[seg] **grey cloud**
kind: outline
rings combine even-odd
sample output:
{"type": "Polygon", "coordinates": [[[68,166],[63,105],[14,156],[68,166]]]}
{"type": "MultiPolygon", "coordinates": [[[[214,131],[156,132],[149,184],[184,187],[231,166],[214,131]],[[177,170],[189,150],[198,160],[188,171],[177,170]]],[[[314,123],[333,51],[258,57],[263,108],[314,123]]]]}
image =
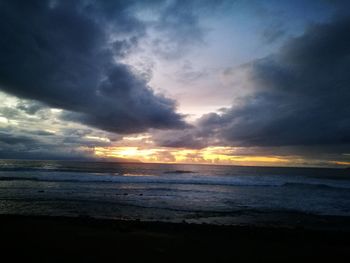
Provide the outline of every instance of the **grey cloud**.
{"type": "Polygon", "coordinates": [[[195,69],[190,61],[186,60],[183,64],[180,71],[179,69],[175,74],[177,81],[187,85],[190,83],[192,83],[199,79],[200,79],[210,74],[207,69],[200,69],[202,70],[195,69]]]}
{"type": "Polygon", "coordinates": [[[0,128],[0,158],[37,159],[88,159],[92,160],[96,158],[93,151],[93,147],[100,146],[105,146],[109,145],[107,142],[95,140],[77,135],[70,135],[58,134],[36,130],[20,129],[13,127],[9,127],[5,128],[0,128]]]}
{"type": "Polygon", "coordinates": [[[93,132],[92,131],[91,129],[83,129],[73,128],[75,129],[71,128],[65,128],[61,130],[61,133],[65,136],[85,136],[93,132]]]}
{"type": "Polygon", "coordinates": [[[2,144],[13,145],[24,144],[29,145],[33,143],[35,143],[36,140],[28,136],[22,135],[17,135],[2,131],[0,131],[0,143],[2,144]]]}
{"type": "Polygon", "coordinates": [[[33,135],[44,136],[50,136],[55,135],[55,133],[47,131],[41,130],[36,130],[32,131],[25,131],[25,132],[33,135]]]}
{"type": "Polygon", "coordinates": [[[117,40],[113,42],[112,47],[116,52],[114,53],[118,54],[119,57],[123,58],[127,57],[127,55],[131,53],[134,47],[135,48],[137,46],[138,42],[138,38],[136,37],[132,37],[129,39],[117,40]]]}
{"type": "Polygon", "coordinates": [[[335,19],[332,23],[312,26],[302,36],[289,40],[277,54],[261,59],[256,60],[240,67],[248,69],[250,85],[254,87],[253,92],[243,99],[240,104],[234,105],[221,114],[214,113],[203,116],[199,121],[199,127],[207,127],[208,134],[214,134],[227,144],[245,146],[275,146],[298,145],[317,145],[350,144],[350,91],[349,87],[350,79],[350,38],[348,33],[350,29],[350,18],[335,19]]]}
{"type": "Polygon", "coordinates": [[[0,107],[0,112],[1,116],[8,118],[16,118],[21,115],[21,112],[14,108],[8,107],[0,107]]]}
{"type": "Polygon", "coordinates": [[[43,160],[96,160],[91,153],[82,151],[75,149],[67,149],[63,147],[56,147],[55,149],[49,148],[45,148],[31,149],[27,147],[9,147],[3,146],[0,142],[0,159],[20,159],[43,160]]]}
{"type": "Polygon", "coordinates": [[[25,102],[21,101],[17,106],[17,108],[23,111],[28,114],[33,115],[37,113],[40,110],[44,108],[46,106],[39,102],[25,102]]]}
{"type": "Polygon", "coordinates": [[[286,31],[278,25],[276,25],[265,29],[262,33],[262,36],[264,40],[268,43],[271,43],[280,39],[286,34],[286,31]]]}
{"type": "Polygon", "coordinates": [[[195,0],[187,1],[175,0],[173,1],[155,1],[154,9],[158,10],[159,16],[152,24],[154,29],[162,34],[153,39],[152,44],[155,54],[169,60],[176,60],[183,57],[183,56],[190,51],[192,46],[205,44],[205,35],[210,29],[205,27],[201,22],[201,19],[211,16],[223,11],[228,10],[232,7],[235,1],[221,0],[216,1],[206,0],[195,0]]]}
{"type": "Polygon", "coordinates": [[[176,59],[180,57],[187,51],[186,49],[194,42],[198,44],[203,42],[204,32],[205,29],[200,26],[198,16],[193,11],[193,6],[188,6],[187,3],[179,1],[174,1],[161,12],[161,16],[156,26],[156,30],[165,33],[160,37],[156,38],[152,43],[157,53],[162,56],[168,59],[176,59]],[[168,28],[173,28],[173,30],[168,30],[168,28]]]}
{"type": "Polygon", "coordinates": [[[195,129],[191,128],[193,129],[187,129],[180,132],[172,131],[158,132],[154,132],[153,134],[153,138],[156,144],[163,147],[186,148],[190,148],[199,149],[208,146],[208,139],[207,137],[203,137],[201,136],[199,131],[195,129]]]}
{"type": "MultiPolygon", "coordinates": [[[[29,2],[17,1],[2,1],[2,6],[0,10],[0,32],[2,36],[0,40],[0,89],[17,96],[38,101],[52,107],[61,108],[68,111],[64,118],[79,122],[112,132],[125,133],[139,132],[152,128],[166,129],[186,126],[181,115],[175,113],[175,102],[153,92],[144,79],[135,75],[128,66],[115,62],[115,58],[123,55],[144,31],[144,25],[133,16],[130,12],[133,2],[125,1],[118,2],[112,1],[56,1],[54,5],[49,1],[33,1],[29,2]],[[114,44],[109,44],[113,37],[123,38],[114,44]]],[[[35,113],[35,109],[24,108],[35,113]]]]}
{"type": "Polygon", "coordinates": [[[164,133],[154,134],[154,142],[164,146],[186,148],[200,148],[208,146],[234,146],[233,155],[294,157],[309,165],[316,165],[318,161],[328,165],[334,160],[349,162],[350,142],[350,91],[349,87],[350,79],[350,36],[350,19],[346,17],[340,17],[327,24],[312,25],[301,37],[291,39],[284,44],[280,51],[270,56],[252,61],[237,68],[227,70],[226,73],[235,75],[236,71],[242,72],[247,75],[241,79],[242,74],[237,74],[237,79],[232,82],[235,90],[250,89],[244,95],[229,108],[222,109],[217,113],[208,113],[198,119],[194,128],[186,130],[182,133],[164,133]]]}
{"type": "Polygon", "coordinates": [[[276,156],[284,158],[288,158],[292,157],[307,161],[314,160],[322,161],[326,162],[331,160],[348,162],[350,158],[349,154],[345,154],[349,151],[350,144],[344,144],[340,145],[338,144],[334,144],[332,145],[315,145],[312,146],[308,145],[278,146],[272,146],[262,147],[258,146],[240,147],[235,147],[232,151],[231,155],[246,156],[276,156]]]}

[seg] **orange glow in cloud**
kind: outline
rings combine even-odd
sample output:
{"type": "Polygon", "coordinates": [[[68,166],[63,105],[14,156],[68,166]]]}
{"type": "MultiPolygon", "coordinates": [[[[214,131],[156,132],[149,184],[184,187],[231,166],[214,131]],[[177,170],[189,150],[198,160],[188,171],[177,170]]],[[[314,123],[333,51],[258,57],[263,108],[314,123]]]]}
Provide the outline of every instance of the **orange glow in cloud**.
{"type": "Polygon", "coordinates": [[[350,162],[344,161],[332,161],[331,163],[342,166],[350,166],[350,162]]]}
{"type": "Polygon", "coordinates": [[[130,147],[126,146],[124,147],[96,147],[95,150],[95,154],[100,157],[106,157],[125,158],[129,158],[136,159],[141,161],[143,160],[147,160],[149,156],[151,156],[157,151],[154,149],[139,149],[139,147],[130,147]]]}
{"type": "Polygon", "coordinates": [[[133,146],[121,146],[117,147],[96,147],[94,150],[96,156],[104,158],[120,158],[137,160],[142,162],[173,163],[190,163],[213,164],[229,164],[252,165],[285,165],[290,164],[290,160],[288,159],[276,156],[244,156],[234,155],[234,147],[209,147],[202,149],[177,149],[160,147],[162,148],[145,148],[133,146]]]}

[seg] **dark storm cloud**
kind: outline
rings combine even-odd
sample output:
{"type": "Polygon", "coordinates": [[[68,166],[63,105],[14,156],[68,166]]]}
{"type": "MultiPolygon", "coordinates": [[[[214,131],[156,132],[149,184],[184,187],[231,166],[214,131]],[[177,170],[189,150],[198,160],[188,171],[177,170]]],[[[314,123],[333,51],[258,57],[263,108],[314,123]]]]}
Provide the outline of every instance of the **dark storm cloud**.
{"type": "Polygon", "coordinates": [[[153,45],[156,52],[163,57],[169,59],[177,59],[182,56],[185,51],[186,53],[186,47],[194,42],[197,44],[203,42],[204,29],[199,23],[198,15],[194,11],[196,6],[201,6],[199,5],[193,5],[193,2],[189,1],[173,1],[162,10],[159,22],[156,26],[156,31],[166,33],[161,36],[153,40],[153,45]],[[168,30],[169,27],[176,30],[168,30]]]}
{"type": "Polygon", "coordinates": [[[173,1],[155,1],[154,8],[159,10],[159,17],[157,21],[154,25],[155,30],[159,33],[162,35],[152,40],[152,43],[155,53],[163,58],[171,60],[175,60],[183,57],[184,54],[188,53],[193,45],[201,45],[205,43],[205,35],[210,29],[205,27],[201,22],[201,19],[218,14],[218,11],[222,12],[231,8],[236,1],[230,0],[219,0],[215,1],[209,0],[193,0],[187,1],[175,0],[173,1]]]}
{"type": "Polygon", "coordinates": [[[237,154],[244,155],[267,155],[271,154],[285,156],[295,155],[312,158],[348,160],[350,145],[350,47],[350,19],[346,16],[342,16],[327,24],[319,24],[309,27],[302,36],[291,39],[284,44],[278,53],[264,58],[258,59],[234,69],[227,70],[225,73],[240,77],[234,82],[237,90],[248,89],[243,98],[235,102],[231,108],[222,109],[220,113],[211,113],[204,115],[197,121],[196,128],[186,130],[182,133],[161,133],[153,135],[156,142],[161,146],[197,148],[220,145],[243,146],[237,154]]]}
{"type": "Polygon", "coordinates": [[[208,146],[208,140],[207,136],[201,136],[200,132],[197,129],[191,128],[190,129],[182,130],[182,132],[171,131],[161,132],[156,133],[158,132],[153,133],[153,138],[156,144],[163,147],[186,148],[199,149],[208,146]]]}
{"type": "Polygon", "coordinates": [[[46,108],[44,107],[46,106],[39,102],[26,102],[21,101],[17,106],[17,109],[21,110],[30,115],[34,115],[40,110],[46,108]]]}
{"type": "MultiPolygon", "coordinates": [[[[118,57],[122,57],[131,47],[137,43],[137,37],[144,35],[144,25],[136,19],[130,11],[134,1],[14,1],[1,1],[0,16],[0,86],[2,90],[20,97],[36,100],[52,107],[60,108],[69,111],[64,114],[64,118],[82,123],[113,132],[126,133],[143,131],[149,128],[177,128],[186,126],[181,116],[175,112],[175,102],[160,95],[155,94],[147,85],[145,80],[135,75],[131,68],[115,61],[118,57]]],[[[34,107],[22,109],[34,113],[38,108],[34,107]]]]}
{"type": "Polygon", "coordinates": [[[7,132],[1,131],[0,132],[0,143],[3,144],[11,145],[24,144],[28,145],[36,142],[36,140],[35,139],[28,136],[22,135],[15,135],[7,132]]]}
{"type": "Polygon", "coordinates": [[[57,134],[49,132],[37,130],[27,130],[14,127],[9,127],[5,128],[0,128],[0,158],[9,158],[48,159],[94,159],[93,147],[107,146],[110,144],[105,141],[100,141],[81,136],[81,134],[57,134]]]}
{"type": "Polygon", "coordinates": [[[33,135],[44,136],[51,136],[55,134],[55,133],[42,130],[35,130],[33,131],[25,131],[28,133],[33,135]]]}
{"type": "Polygon", "coordinates": [[[44,160],[92,160],[96,159],[92,155],[92,153],[81,151],[78,149],[67,148],[58,146],[54,147],[50,147],[50,144],[46,147],[40,147],[34,148],[28,147],[24,147],[24,145],[9,146],[5,144],[5,145],[0,142],[0,159],[21,159],[44,160]]]}
{"type": "MultiPolygon", "coordinates": [[[[256,60],[233,70],[232,72],[243,70],[248,74],[244,81],[248,81],[253,92],[237,105],[234,105],[221,114],[212,113],[203,116],[199,121],[199,127],[206,129],[208,134],[214,134],[227,144],[246,146],[275,146],[298,145],[317,145],[350,144],[350,29],[350,17],[341,17],[328,24],[312,25],[302,36],[289,40],[277,54],[261,59],[256,60]]],[[[240,83],[244,86],[248,83],[240,83]]]]}

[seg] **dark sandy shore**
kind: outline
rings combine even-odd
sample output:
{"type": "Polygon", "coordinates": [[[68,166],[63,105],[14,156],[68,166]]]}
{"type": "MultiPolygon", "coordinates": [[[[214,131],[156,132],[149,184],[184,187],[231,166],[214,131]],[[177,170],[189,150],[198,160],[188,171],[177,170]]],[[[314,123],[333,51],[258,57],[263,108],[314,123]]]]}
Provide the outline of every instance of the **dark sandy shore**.
{"type": "Polygon", "coordinates": [[[9,256],[12,260],[8,262],[20,259],[25,260],[35,260],[35,262],[66,262],[70,260],[81,262],[315,262],[319,261],[340,262],[350,262],[350,231],[334,230],[313,230],[300,228],[237,226],[221,226],[128,221],[103,220],[86,218],[75,218],[43,217],[2,215],[0,221],[1,257],[9,256]]]}

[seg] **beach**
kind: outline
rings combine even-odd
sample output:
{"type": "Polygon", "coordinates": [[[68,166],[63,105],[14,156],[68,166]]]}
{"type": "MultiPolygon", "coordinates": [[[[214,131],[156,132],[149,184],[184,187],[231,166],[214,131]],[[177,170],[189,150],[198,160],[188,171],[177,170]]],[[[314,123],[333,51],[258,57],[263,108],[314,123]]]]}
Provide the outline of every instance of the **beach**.
{"type": "Polygon", "coordinates": [[[50,217],[4,215],[0,217],[0,234],[2,257],[9,256],[10,260],[35,260],[35,262],[65,262],[69,260],[80,262],[314,262],[324,260],[331,262],[349,262],[350,254],[350,232],[341,230],[315,230],[303,228],[294,228],[267,226],[220,226],[200,224],[128,221],[85,218],[50,217]]]}

